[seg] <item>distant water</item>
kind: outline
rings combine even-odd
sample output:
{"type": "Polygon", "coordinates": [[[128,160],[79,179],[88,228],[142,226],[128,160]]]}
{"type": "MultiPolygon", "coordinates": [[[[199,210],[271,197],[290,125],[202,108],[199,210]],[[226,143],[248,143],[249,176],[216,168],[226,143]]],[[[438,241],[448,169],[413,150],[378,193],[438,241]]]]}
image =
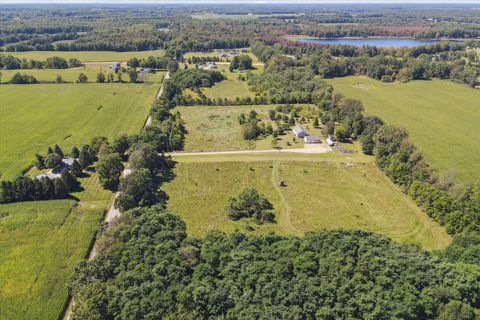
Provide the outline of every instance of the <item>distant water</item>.
{"type": "Polygon", "coordinates": [[[334,39],[297,39],[298,42],[308,43],[329,44],[337,44],[359,46],[359,47],[364,46],[391,47],[413,47],[423,45],[429,45],[435,43],[439,41],[433,40],[422,40],[403,38],[356,38],[352,39],[342,38],[336,38],[334,39]]]}

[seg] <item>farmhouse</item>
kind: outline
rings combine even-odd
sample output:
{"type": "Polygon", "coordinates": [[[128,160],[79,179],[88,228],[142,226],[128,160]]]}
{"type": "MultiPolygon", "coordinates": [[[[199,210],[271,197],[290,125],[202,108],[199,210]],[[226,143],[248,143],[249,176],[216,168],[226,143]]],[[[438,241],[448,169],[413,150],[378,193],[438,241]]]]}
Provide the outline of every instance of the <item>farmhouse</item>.
{"type": "Polygon", "coordinates": [[[216,64],[213,62],[207,62],[207,63],[203,68],[204,70],[213,69],[217,68],[216,64]]]}
{"type": "Polygon", "coordinates": [[[120,69],[121,65],[119,62],[118,63],[114,63],[109,66],[109,68],[115,71],[118,71],[120,69]]]}
{"type": "Polygon", "coordinates": [[[65,167],[69,167],[73,165],[74,161],[78,161],[78,158],[64,158],[63,157],[61,166],[65,167]]]}
{"type": "Polygon", "coordinates": [[[292,130],[294,134],[297,138],[305,138],[303,137],[308,136],[308,134],[303,127],[297,125],[293,127],[292,126],[292,130]]]}
{"type": "Polygon", "coordinates": [[[62,175],[61,174],[55,173],[47,173],[45,174],[41,174],[36,176],[35,179],[40,180],[43,178],[47,178],[51,180],[53,180],[58,178],[62,175]]]}
{"type": "Polygon", "coordinates": [[[304,143],[311,144],[316,144],[321,143],[321,139],[319,137],[311,135],[312,136],[305,136],[304,139],[304,143]]]}

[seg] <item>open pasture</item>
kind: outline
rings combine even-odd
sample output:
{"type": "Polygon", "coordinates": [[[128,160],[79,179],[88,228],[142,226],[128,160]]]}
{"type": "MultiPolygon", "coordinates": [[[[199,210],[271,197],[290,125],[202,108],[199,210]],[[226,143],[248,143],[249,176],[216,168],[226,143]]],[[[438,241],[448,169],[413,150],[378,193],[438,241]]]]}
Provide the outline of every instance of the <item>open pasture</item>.
{"type": "Polygon", "coordinates": [[[443,80],[419,81],[411,81],[407,83],[401,83],[388,84],[365,77],[347,77],[328,80],[334,87],[337,92],[341,92],[348,97],[362,100],[367,114],[380,116],[386,123],[405,128],[408,131],[412,141],[423,153],[430,164],[441,171],[453,171],[461,181],[469,181],[480,180],[480,144],[478,138],[480,119],[480,90],[471,89],[466,86],[443,80]]]}
{"type": "Polygon", "coordinates": [[[138,132],[142,127],[160,85],[148,84],[40,84],[38,85],[5,85],[1,87],[2,97],[0,115],[0,170],[2,179],[12,178],[33,161],[36,152],[46,153],[47,147],[57,143],[68,153],[73,145],[79,146],[89,142],[92,137],[103,135],[112,138],[122,133],[131,133],[138,132]]]}
{"type": "MultiPolygon", "coordinates": [[[[271,109],[275,109],[276,105],[250,105],[248,106],[186,106],[178,107],[174,110],[180,112],[185,123],[188,132],[185,142],[185,151],[208,151],[231,150],[262,149],[272,149],[272,136],[260,137],[252,141],[243,139],[242,132],[242,127],[238,121],[238,116],[242,113],[247,115],[252,110],[257,111],[257,118],[266,124],[270,122],[275,130],[276,124],[269,119],[268,112],[271,109]]],[[[278,147],[283,148],[303,148],[303,139],[293,139],[293,135],[289,130],[286,134],[278,137],[278,147]]],[[[320,134],[320,130],[314,129],[311,124],[302,124],[305,128],[313,134],[320,134]]]]}
{"type": "Polygon", "coordinates": [[[52,200],[50,201],[28,202],[0,205],[0,318],[13,320],[20,319],[56,319],[60,315],[67,296],[66,283],[73,271],[74,266],[85,256],[95,231],[104,213],[104,208],[94,208],[81,204],[77,206],[73,200],[52,200]]]}
{"type": "Polygon", "coordinates": [[[146,51],[130,51],[126,52],[104,51],[36,51],[14,52],[4,52],[5,55],[11,55],[20,58],[39,60],[43,61],[50,57],[55,56],[61,57],[66,59],[75,58],[83,62],[118,62],[127,61],[132,58],[146,58],[150,56],[163,56],[165,52],[162,50],[150,50],[146,51]]]}
{"type": "Polygon", "coordinates": [[[218,229],[229,233],[237,229],[247,233],[246,224],[255,229],[253,233],[261,233],[273,231],[283,234],[301,235],[306,231],[343,228],[368,230],[382,233],[401,242],[418,244],[427,249],[443,248],[451,241],[444,229],[430,219],[380,171],[372,164],[355,163],[348,166],[343,162],[329,161],[281,161],[276,160],[256,162],[178,162],[174,171],[176,178],[162,187],[169,195],[168,209],[178,214],[187,222],[187,231],[193,236],[201,236],[210,230],[218,229]],[[246,187],[254,187],[271,201],[275,210],[277,223],[258,225],[251,222],[229,220],[225,210],[229,197],[236,196],[246,187]],[[279,180],[285,180],[286,187],[278,187],[279,180]]]}

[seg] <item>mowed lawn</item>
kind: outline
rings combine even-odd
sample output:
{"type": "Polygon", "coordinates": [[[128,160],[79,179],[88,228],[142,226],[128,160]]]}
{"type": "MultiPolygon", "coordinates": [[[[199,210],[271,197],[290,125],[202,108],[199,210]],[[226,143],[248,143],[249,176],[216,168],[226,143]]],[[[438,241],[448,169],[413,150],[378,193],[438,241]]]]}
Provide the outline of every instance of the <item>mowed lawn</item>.
{"type": "Polygon", "coordinates": [[[104,213],[104,209],[80,205],[76,206],[73,200],[52,200],[50,201],[28,202],[0,205],[0,318],[14,320],[19,319],[57,319],[67,298],[66,284],[73,271],[74,266],[85,256],[93,235],[104,213]]]}
{"type": "Polygon", "coordinates": [[[407,129],[414,144],[418,146],[430,164],[441,171],[453,171],[457,173],[460,180],[467,181],[480,180],[480,145],[478,138],[480,119],[480,90],[472,89],[465,86],[448,81],[439,80],[425,81],[413,81],[402,84],[387,84],[365,77],[347,77],[327,80],[334,86],[335,90],[349,97],[362,100],[367,114],[378,115],[387,123],[407,129]]]}
{"type": "MultiPolygon", "coordinates": [[[[52,82],[56,80],[57,75],[60,75],[65,82],[76,82],[80,73],[86,74],[89,83],[95,83],[97,80],[97,76],[100,72],[107,76],[111,72],[114,76],[114,82],[118,81],[117,75],[106,66],[83,66],[85,67],[62,69],[31,69],[9,70],[2,70],[1,83],[8,83],[16,73],[26,74],[34,76],[39,82],[52,82]]],[[[145,78],[140,72],[139,75],[139,80],[148,83],[161,83],[166,72],[164,71],[158,71],[154,73],[147,73],[145,78]]],[[[124,82],[128,82],[129,78],[127,74],[123,74],[122,79],[124,82]]]]}
{"type": "Polygon", "coordinates": [[[14,52],[4,52],[5,55],[11,55],[15,57],[43,61],[50,57],[55,56],[61,57],[66,59],[75,58],[83,62],[103,62],[101,61],[116,62],[127,61],[133,57],[140,58],[146,58],[150,56],[163,56],[166,52],[163,50],[151,50],[147,51],[131,51],[125,52],[103,51],[36,51],[14,52]]]}
{"type": "Polygon", "coordinates": [[[0,165],[1,179],[10,179],[33,162],[36,152],[45,153],[47,148],[57,143],[68,153],[73,145],[79,146],[89,142],[92,137],[99,136],[105,136],[112,138],[122,133],[133,133],[141,130],[158,89],[159,85],[149,84],[40,84],[38,85],[2,85],[0,89],[2,98],[0,112],[0,165]]]}
{"type": "MultiPolygon", "coordinates": [[[[270,122],[275,130],[276,124],[271,121],[268,116],[268,111],[275,108],[278,105],[248,105],[246,106],[183,106],[175,108],[175,111],[179,111],[185,123],[186,128],[188,132],[185,141],[184,151],[210,151],[233,150],[264,149],[272,149],[272,136],[260,137],[252,141],[243,139],[243,130],[238,120],[238,116],[243,112],[246,116],[252,110],[257,111],[257,118],[266,124],[270,122]]],[[[287,148],[299,148],[303,147],[303,139],[293,139],[293,135],[290,131],[283,135],[278,137],[278,147],[287,148]]],[[[320,134],[320,130],[315,130],[311,124],[301,124],[312,133],[316,134],[320,134]]]]}
{"type": "Polygon", "coordinates": [[[450,238],[442,227],[430,219],[380,171],[371,163],[354,163],[351,167],[341,162],[317,161],[275,161],[230,162],[178,162],[175,169],[176,178],[162,187],[169,194],[168,209],[178,214],[186,221],[189,234],[200,237],[210,230],[218,229],[229,233],[237,229],[247,233],[245,221],[230,221],[225,210],[229,198],[237,195],[246,187],[254,187],[260,192],[266,195],[273,205],[276,213],[277,223],[260,225],[249,223],[254,229],[253,233],[263,233],[273,231],[283,234],[301,235],[306,231],[343,228],[368,230],[378,232],[404,243],[418,244],[427,249],[443,248],[450,242],[450,238]],[[278,187],[279,180],[285,180],[286,187],[278,187]]]}

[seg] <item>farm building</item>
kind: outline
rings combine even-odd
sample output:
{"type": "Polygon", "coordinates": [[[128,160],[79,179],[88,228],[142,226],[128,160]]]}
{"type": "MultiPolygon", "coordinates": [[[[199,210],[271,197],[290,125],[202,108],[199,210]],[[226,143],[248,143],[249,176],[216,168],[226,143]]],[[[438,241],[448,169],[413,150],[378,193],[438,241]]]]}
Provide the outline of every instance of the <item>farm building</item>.
{"type": "Polygon", "coordinates": [[[305,136],[304,139],[304,143],[311,144],[316,144],[321,143],[321,139],[319,137],[311,135],[312,136],[305,136]]]}
{"type": "Polygon", "coordinates": [[[292,126],[292,130],[294,134],[297,138],[305,138],[303,137],[308,136],[308,134],[303,127],[297,125],[293,127],[292,126]]]}

